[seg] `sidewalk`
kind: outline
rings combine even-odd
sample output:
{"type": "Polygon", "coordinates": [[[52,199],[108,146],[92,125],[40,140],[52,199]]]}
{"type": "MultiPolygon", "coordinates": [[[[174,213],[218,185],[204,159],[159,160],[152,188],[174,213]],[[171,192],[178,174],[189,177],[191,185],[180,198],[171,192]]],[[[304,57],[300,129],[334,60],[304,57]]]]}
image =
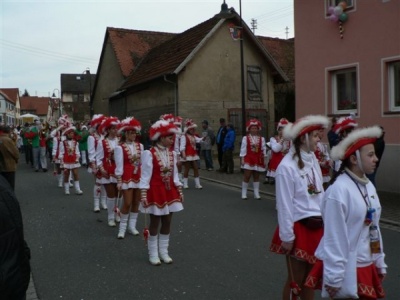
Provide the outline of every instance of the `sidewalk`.
{"type": "MultiPolygon", "coordinates": [[[[400,195],[397,193],[378,191],[378,195],[381,203],[382,208],[381,223],[396,227],[400,228],[400,195]]],[[[203,169],[199,170],[201,179],[223,184],[238,188],[238,199],[242,199],[240,192],[243,175],[238,168],[239,164],[239,158],[235,158],[234,164],[235,168],[234,174],[228,174],[217,172],[218,162],[216,158],[214,158],[214,171],[208,171],[203,169]]],[[[262,197],[275,200],[275,186],[270,184],[263,184],[264,176],[260,176],[260,193],[262,197]]],[[[252,185],[250,180],[249,189],[250,193],[252,192],[252,185]]],[[[249,201],[253,195],[250,194],[249,193],[249,201]]],[[[202,166],[204,166],[204,161],[201,160],[202,166]]]]}

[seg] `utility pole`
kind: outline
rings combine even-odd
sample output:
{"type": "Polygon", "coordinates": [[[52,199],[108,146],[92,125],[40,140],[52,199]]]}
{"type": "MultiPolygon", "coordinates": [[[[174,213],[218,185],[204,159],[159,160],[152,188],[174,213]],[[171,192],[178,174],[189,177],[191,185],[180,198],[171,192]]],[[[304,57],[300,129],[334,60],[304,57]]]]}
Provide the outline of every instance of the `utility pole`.
{"type": "Polygon", "coordinates": [[[253,19],[252,17],[251,22],[251,28],[253,32],[254,35],[255,33],[255,29],[257,29],[257,19],[253,19]]]}
{"type": "Polygon", "coordinates": [[[289,30],[288,26],[286,26],[285,31],[286,35],[286,39],[288,39],[288,36],[289,30]]]}

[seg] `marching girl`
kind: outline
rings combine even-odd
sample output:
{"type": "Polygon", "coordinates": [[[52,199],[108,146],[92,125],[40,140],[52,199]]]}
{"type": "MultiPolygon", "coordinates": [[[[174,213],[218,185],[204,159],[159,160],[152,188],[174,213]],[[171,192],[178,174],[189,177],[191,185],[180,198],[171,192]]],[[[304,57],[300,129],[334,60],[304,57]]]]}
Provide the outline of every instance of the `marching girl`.
{"type": "Polygon", "coordinates": [[[178,133],[175,134],[175,137],[173,146],[173,150],[176,152],[178,160],[177,163],[178,175],[181,182],[183,182],[183,178],[182,169],[183,163],[181,159],[180,150],[180,148],[181,138],[183,134],[182,129],[182,117],[178,116],[177,115],[174,119],[174,124],[177,128],[178,129],[178,133]]]}
{"type": "MultiPolygon", "coordinates": [[[[343,140],[348,134],[358,126],[357,122],[354,120],[352,116],[348,117],[342,117],[338,119],[333,127],[333,131],[339,136],[339,141],[343,140]]],[[[333,164],[334,164],[334,170],[336,173],[339,169],[341,165],[341,161],[340,160],[336,160],[333,164]]]]}
{"type": "Polygon", "coordinates": [[[314,153],[319,163],[321,170],[323,178],[323,186],[325,191],[327,187],[331,178],[330,173],[331,168],[333,165],[333,163],[330,158],[329,152],[327,148],[327,145],[323,144],[321,141],[324,135],[324,129],[320,129],[318,133],[320,140],[317,144],[317,145],[316,149],[314,153]]]}
{"type": "Polygon", "coordinates": [[[197,153],[196,148],[196,143],[202,142],[203,138],[200,138],[195,135],[195,128],[198,126],[190,119],[185,119],[185,125],[184,132],[181,137],[180,144],[180,152],[184,166],[183,188],[188,190],[188,177],[190,168],[193,168],[195,184],[195,189],[202,189],[202,186],[200,184],[200,180],[197,162],[200,159],[197,153]]]}
{"type": "Polygon", "coordinates": [[[101,141],[104,137],[97,131],[102,122],[106,120],[106,117],[101,114],[95,114],[90,123],[89,135],[87,140],[88,146],[88,153],[89,165],[88,172],[93,174],[95,182],[93,187],[94,207],[94,212],[100,212],[100,204],[102,209],[107,209],[106,198],[106,194],[104,186],[98,182],[101,178],[101,171],[97,168],[96,159],[96,150],[101,141]]]}
{"type": "Polygon", "coordinates": [[[63,131],[63,135],[66,136],[66,139],[59,143],[60,149],[59,154],[61,167],[64,169],[64,184],[65,194],[68,195],[70,194],[70,184],[69,180],[71,171],[73,173],[75,193],[79,195],[84,194],[80,188],[78,172],[78,169],[80,166],[79,160],[80,154],[78,142],[74,139],[75,133],[75,126],[69,126],[63,131]]]}
{"type": "Polygon", "coordinates": [[[168,251],[170,236],[170,230],[173,213],[183,210],[183,203],[182,185],[179,179],[176,164],[176,152],[168,150],[172,144],[174,135],[177,131],[176,127],[172,124],[163,120],[159,120],[152,125],[149,132],[150,139],[156,143],[150,150],[144,151],[142,157],[142,173],[140,181],[141,197],[140,209],[142,213],[150,214],[149,236],[148,241],[149,262],[153,265],[161,265],[160,259],[167,264],[173,263],[168,251]]]}
{"type": "Polygon", "coordinates": [[[245,200],[247,199],[247,190],[249,181],[252,176],[253,178],[254,198],[260,200],[261,198],[259,194],[259,177],[261,173],[266,171],[265,160],[266,152],[266,148],[265,139],[258,134],[261,129],[261,122],[256,119],[252,119],[247,122],[246,126],[246,130],[248,134],[242,138],[240,153],[241,165],[244,170],[244,175],[242,185],[242,199],[245,200]]]}
{"type": "Polygon", "coordinates": [[[139,235],[136,226],[138,215],[140,198],[139,185],[141,173],[141,155],[144,150],[144,148],[142,144],[136,141],[137,135],[140,134],[141,126],[140,122],[132,117],[126,119],[121,122],[118,132],[121,136],[121,141],[120,145],[115,147],[114,153],[116,166],[115,173],[117,180],[117,187],[119,191],[122,191],[124,201],[120,211],[121,213],[121,218],[119,228],[118,239],[124,239],[127,227],[128,227],[128,232],[134,235],[139,235]]]}
{"type": "Polygon", "coordinates": [[[182,162],[180,158],[180,142],[182,134],[182,127],[181,129],[182,123],[182,118],[179,116],[174,117],[172,114],[165,114],[160,116],[160,120],[168,121],[168,122],[172,123],[177,127],[178,131],[179,132],[174,135],[173,143],[171,146],[170,150],[172,150],[176,152],[178,159],[177,163],[178,173],[181,182],[182,180],[183,182],[182,167],[182,162]]]}
{"type": "Polygon", "coordinates": [[[381,134],[382,130],[377,126],[367,128],[357,129],[353,131],[337,145],[331,149],[331,158],[342,161],[339,172],[333,176],[330,187],[326,191],[321,205],[322,215],[324,222],[324,234],[315,254],[320,260],[316,263],[308,278],[306,285],[315,288],[322,289],[322,298],[344,299],[370,299],[385,298],[382,282],[386,275],[387,264],[385,264],[382,239],[379,223],[382,209],[375,187],[366,176],[374,171],[378,159],[375,154],[374,143],[381,134]]]}
{"type": "Polygon", "coordinates": [[[55,165],[56,169],[54,175],[57,175],[58,183],[58,187],[62,188],[64,185],[63,186],[64,178],[64,174],[62,173],[61,164],[61,160],[59,155],[60,145],[61,141],[65,140],[65,136],[62,135],[62,130],[70,126],[71,126],[71,122],[69,120],[67,115],[64,115],[59,118],[58,123],[59,126],[50,133],[50,136],[53,137],[52,160],[55,165]]]}
{"type": "Polygon", "coordinates": [[[116,221],[119,221],[119,217],[114,211],[117,195],[118,197],[117,182],[115,171],[115,167],[114,148],[118,145],[117,128],[120,122],[117,117],[107,117],[102,123],[98,130],[104,137],[98,144],[96,151],[96,164],[101,173],[101,178],[97,181],[105,187],[107,198],[106,197],[108,216],[108,226],[112,227],[116,227],[116,221]]]}
{"type": "Polygon", "coordinates": [[[283,129],[283,138],[292,140],[292,146],[279,165],[276,174],[276,197],[278,217],[278,225],[271,242],[270,250],[278,254],[285,254],[288,276],[284,286],[282,299],[290,300],[294,290],[301,291],[299,297],[304,300],[314,299],[314,291],[309,288],[304,288],[304,283],[308,273],[311,269],[316,260],[314,253],[323,234],[323,222],[321,216],[320,205],[324,192],[322,184],[322,174],[317,160],[314,154],[319,137],[318,130],[329,126],[329,119],[324,116],[307,116],[294,123],[290,123],[283,129]],[[291,291],[294,286],[298,288],[291,291]]]}
{"type": "Polygon", "coordinates": [[[290,141],[283,139],[282,134],[284,127],[289,123],[287,119],[281,118],[277,126],[277,132],[278,132],[277,136],[270,138],[271,158],[268,165],[268,170],[266,175],[269,183],[274,184],[275,173],[278,166],[283,158],[289,150],[290,146],[290,141]]]}

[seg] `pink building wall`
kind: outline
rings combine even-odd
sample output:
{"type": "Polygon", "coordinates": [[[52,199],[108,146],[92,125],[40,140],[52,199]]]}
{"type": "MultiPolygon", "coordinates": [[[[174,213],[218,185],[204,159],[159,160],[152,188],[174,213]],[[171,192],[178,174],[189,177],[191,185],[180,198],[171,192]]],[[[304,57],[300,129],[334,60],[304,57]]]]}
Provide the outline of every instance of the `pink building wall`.
{"type": "MultiPolygon", "coordinates": [[[[384,156],[385,161],[394,158],[400,170],[400,111],[389,113],[387,90],[387,72],[383,60],[387,59],[400,61],[400,0],[354,0],[354,8],[346,12],[349,20],[343,24],[344,30],[343,39],[340,38],[339,25],[327,19],[327,0],[294,0],[295,25],[296,113],[296,118],[309,114],[319,114],[332,115],[331,88],[329,69],[349,65],[358,67],[358,103],[357,120],[360,126],[381,125],[385,128],[385,140],[387,145],[384,156]]],[[[400,191],[400,171],[391,174],[397,177],[390,183],[382,182],[382,190],[400,191]]]]}

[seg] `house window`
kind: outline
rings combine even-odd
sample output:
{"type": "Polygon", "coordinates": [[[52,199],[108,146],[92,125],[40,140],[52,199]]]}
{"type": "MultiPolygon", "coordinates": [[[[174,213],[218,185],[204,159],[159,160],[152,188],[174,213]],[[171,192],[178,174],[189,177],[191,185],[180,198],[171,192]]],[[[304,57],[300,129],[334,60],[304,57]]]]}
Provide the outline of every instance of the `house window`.
{"type": "Polygon", "coordinates": [[[400,61],[394,61],[396,62],[392,62],[388,63],[388,87],[389,89],[388,93],[389,97],[390,109],[392,111],[400,111],[400,61]]]}
{"type": "Polygon", "coordinates": [[[257,66],[248,66],[247,69],[247,89],[248,99],[251,101],[262,101],[262,91],[261,87],[262,83],[261,72],[261,68],[257,66]]]}
{"type": "Polygon", "coordinates": [[[347,69],[337,70],[331,73],[332,85],[332,97],[333,109],[334,113],[339,114],[346,114],[352,112],[356,112],[358,108],[357,77],[357,72],[356,68],[349,68],[347,69]]]}
{"type": "Polygon", "coordinates": [[[72,97],[73,102],[84,102],[84,95],[82,94],[73,94],[72,97]]]}

